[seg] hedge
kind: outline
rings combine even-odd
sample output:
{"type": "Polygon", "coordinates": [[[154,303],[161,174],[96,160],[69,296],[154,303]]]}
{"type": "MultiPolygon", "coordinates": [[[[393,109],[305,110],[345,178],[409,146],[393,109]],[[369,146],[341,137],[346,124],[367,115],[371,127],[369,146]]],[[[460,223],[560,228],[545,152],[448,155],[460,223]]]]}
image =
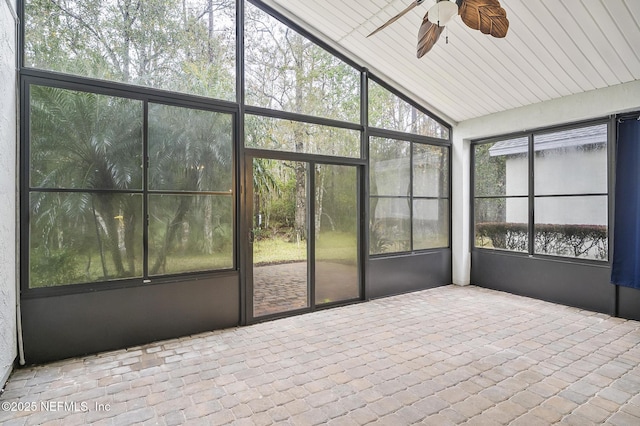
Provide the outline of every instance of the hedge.
{"type": "MultiPolygon", "coordinates": [[[[608,234],[607,227],[602,225],[569,225],[547,224],[535,224],[535,253],[587,258],[608,259],[608,234]]],[[[528,252],[528,226],[524,223],[494,222],[476,223],[476,237],[490,240],[493,247],[510,250],[528,252]]]]}

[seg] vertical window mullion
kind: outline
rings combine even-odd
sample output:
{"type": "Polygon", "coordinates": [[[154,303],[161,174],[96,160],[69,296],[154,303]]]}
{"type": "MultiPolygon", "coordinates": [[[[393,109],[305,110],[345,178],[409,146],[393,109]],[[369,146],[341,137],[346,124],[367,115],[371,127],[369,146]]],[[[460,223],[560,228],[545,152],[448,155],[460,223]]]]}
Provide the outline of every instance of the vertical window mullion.
{"type": "Polygon", "coordinates": [[[307,287],[308,306],[315,308],[316,304],[315,296],[316,292],[315,273],[316,256],[315,249],[315,238],[316,228],[315,223],[316,217],[316,178],[315,180],[317,162],[309,162],[307,165],[307,210],[307,266],[308,270],[307,287]]]}
{"type": "Polygon", "coordinates": [[[528,172],[529,180],[529,195],[528,199],[529,209],[528,217],[529,221],[528,228],[528,254],[533,256],[535,248],[535,171],[534,173],[535,153],[534,138],[533,134],[528,134],[528,149],[529,157],[528,161],[529,173],[528,172]]]}
{"type": "MultiPolygon", "coordinates": [[[[20,263],[19,268],[21,279],[21,291],[29,290],[30,274],[30,223],[32,219],[29,207],[29,201],[31,196],[30,171],[30,142],[31,134],[30,136],[31,85],[23,80],[21,83],[22,98],[20,100],[20,123],[27,123],[19,126],[19,131],[21,134],[21,142],[19,155],[21,156],[20,167],[22,168],[20,172],[21,178],[20,205],[20,225],[19,229],[20,241],[20,263]]],[[[23,2],[19,2],[22,8],[24,8],[23,2]]],[[[25,27],[21,24],[21,28],[25,27]]]]}
{"type": "Polygon", "coordinates": [[[369,119],[368,110],[369,99],[368,94],[368,71],[364,68],[361,72],[361,78],[360,105],[361,109],[360,114],[360,123],[362,127],[361,136],[361,158],[369,159],[368,123],[369,119]]]}
{"type": "Polygon", "coordinates": [[[149,279],[148,268],[149,258],[148,260],[149,246],[149,219],[148,200],[149,202],[148,187],[149,155],[148,145],[149,123],[149,103],[146,99],[143,104],[143,177],[142,175],[143,189],[142,201],[143,207],[143,269],[142,274],[144,282],[149,279]]]}
{"type": "Polygon", "coordinates": [[[410,216],[409,220],[410,234],[410,239],[409,250],[412,251],[414,250],[414,237],[413,233],[414,229],[413,220],[414,214],[413,189],[414,167],[413,154],[414,148],[414,144],[412,141],[410,144],[410,150],[409,154],[410,156],[409,185],[409,212],[410,216]]]}

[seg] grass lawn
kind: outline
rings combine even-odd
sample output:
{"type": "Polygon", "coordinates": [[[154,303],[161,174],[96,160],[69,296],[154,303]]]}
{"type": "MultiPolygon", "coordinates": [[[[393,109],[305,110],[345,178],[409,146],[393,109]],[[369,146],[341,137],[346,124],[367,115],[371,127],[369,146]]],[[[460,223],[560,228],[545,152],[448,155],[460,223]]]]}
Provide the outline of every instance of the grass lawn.
{"type": "MultiPolygon", "coordinates": [[[[273,238],[267,238],[255,241],[253,245],[254,264],[258,265],[273,264],[294,261],[303,261],[307,259],[307,245],[306,241],[301,241],[300,243],[288,241],[286,237],[277,236],[273,238]]],[[[356,263],[357,255],[357,248],[355,247],[353,235],[345,233],[335,232],[329,233],[322,233],[316,244],[316,256],[318,260],[333,261],[338,261],[341,263],[356,263]]]]}
{"type": "MultiPolygon", "coordinates": [[[[31,287],[43,287],[100,281],[104,280],[100,256],[92,252],[90,264],[87,256],[71,256],[63,263],[50,265],[47,273],[41,272],[32,275],[31,287]]],[[[265,265],[307,260],[307,242],[303,240],[299,243],[290,241],[283,235],[254,241],[253,245],[254,265],[265,265]]],[[[225,269],[233,268],[231,252],[207,255],[181,254],[173,253],[168,256],[165,267],[158,270],[158,275],[225,269]]],[[[357,261],[357,248],[352,234],[336,232],[323,232],[316,242],[316,260],[336,262],[355,265],[357,261]]],[[[105,259],[109,273],[113,273],[115,269],[110,255],[106,254],[105,259]]],[[[137,258],[135,276],[141,277],[142,262],[137,258]]],[[[155,259],[151,258],[149,267],[151,268],[155,259]]],[[[32,262],[37,262],[37,258],[33,258],[32,262]]]]}

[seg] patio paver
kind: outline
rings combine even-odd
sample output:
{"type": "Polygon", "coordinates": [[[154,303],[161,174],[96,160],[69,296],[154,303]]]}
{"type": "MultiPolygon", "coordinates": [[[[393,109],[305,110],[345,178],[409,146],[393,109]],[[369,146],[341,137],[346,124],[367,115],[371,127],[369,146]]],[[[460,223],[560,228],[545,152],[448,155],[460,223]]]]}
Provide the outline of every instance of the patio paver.
{"type": "Polygon", "coordinates": [[[148,424],[153,425],[197,424],[287,424],[298,425],[333,424],[523,424],[587,424],[640,425],[640,323],[476,287],[449,286],[243,327],[213,332],[14,371],[1,398],[0,425],[148,424]]]}

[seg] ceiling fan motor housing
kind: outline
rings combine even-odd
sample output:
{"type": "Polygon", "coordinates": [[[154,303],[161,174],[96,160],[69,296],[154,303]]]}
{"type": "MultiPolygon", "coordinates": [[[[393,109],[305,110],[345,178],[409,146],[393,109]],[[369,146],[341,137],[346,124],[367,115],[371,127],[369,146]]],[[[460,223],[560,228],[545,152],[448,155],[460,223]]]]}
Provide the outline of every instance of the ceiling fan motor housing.
{"type": "Polygon", "coordinates": [[[445,26],[452,18],[458,14],[458,6],[456,2],[447,0],[438,0],[428,11],[428,20],[431,22],[440,26],[445,26]]]}

